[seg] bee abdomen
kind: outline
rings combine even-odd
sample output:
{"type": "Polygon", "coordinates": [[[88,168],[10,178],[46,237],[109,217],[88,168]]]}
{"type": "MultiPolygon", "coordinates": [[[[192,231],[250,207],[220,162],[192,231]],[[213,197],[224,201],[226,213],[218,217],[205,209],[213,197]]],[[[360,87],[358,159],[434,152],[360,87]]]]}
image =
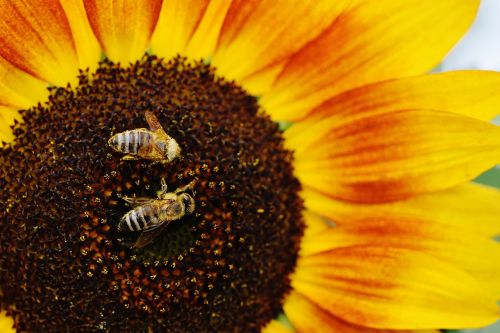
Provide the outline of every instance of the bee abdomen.
{"type": "Polygon", "coordinates": [[[158,223],[159,219],[156,213],[152,207],[148,206],[141,206],[130,211],[122,217],[119,225],[119,229],[122,230],[125,228],[131,231],[139,231],[145,229],[145,228],[158,223]]]}
{"type": "Polygon", "coordinates": [[[137,154],[140,148],[144,145],[148,145],[151,140],[151,133],[143,130],[127,130],[129,131],[122,132],[115,135],[109,140],[109,145],[119,152],[127,153],[132,154],[137,154]]]}

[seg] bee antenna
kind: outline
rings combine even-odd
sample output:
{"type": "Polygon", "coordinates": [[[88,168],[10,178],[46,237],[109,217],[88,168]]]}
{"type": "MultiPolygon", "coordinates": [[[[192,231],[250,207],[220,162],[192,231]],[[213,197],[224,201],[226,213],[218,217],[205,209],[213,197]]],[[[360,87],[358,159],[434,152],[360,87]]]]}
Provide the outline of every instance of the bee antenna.
{"type": "Polygon", "coordinates": [[[185,188],[187,189],[185,190],[192,190],[198,179],[199,178],[197,178],[193,179],[190,183],[187,184],[185,188]]]}
{"type": "Polygon", "coordinates": [[[197,180],[197,178],[196,178],[191,181],[191,182],[184,186],[179,188],[174,192],[177,194],[179,194],[187,192],[188,190],[192,190],[197,180]]]}

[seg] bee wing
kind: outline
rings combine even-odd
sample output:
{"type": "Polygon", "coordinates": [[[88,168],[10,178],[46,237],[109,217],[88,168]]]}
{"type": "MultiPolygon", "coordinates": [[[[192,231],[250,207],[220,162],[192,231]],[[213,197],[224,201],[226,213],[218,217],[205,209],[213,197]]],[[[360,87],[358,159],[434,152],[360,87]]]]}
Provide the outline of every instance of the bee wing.
{"type": "Polygon", "coordinates": [[[141,156],[147,156],[148,159],[155,160],[162,160],[165,158],[164,153],[163,151],[159,149],[156,145],[148,145],[150,146],[145,146],[140,148],[138,151],[138,155],[141,156]]]}
{"type": "Polygon", "coordinates": [[[143,230],[133,247],[134,248],[142,248],[149,244],[150,243],[161,234],[163,230],[169,223],[169,221],[166,221],[160,224],[156,225],[155,225],[143,230]]]}
{"type": "Polygon", "coordinates": [[[138,150],[137,155],[142,156],[150,156],[154,148],[154,146],[150,145],[142,145],[138,150]]]}
{"type": "Polygon", "coordinates": [[[146,120],[152,131],[162,130],[163,132],[163,129],[157,117],[150,111],[146,111],[145,114],[145,116],[146,120]]]}
{"type": "Polygon", "coordinates": [[[143,206],[141,205],[150,204],[156,199],[153,199],[145,197],[126,197],[126,196],[122,198],[122,199],[133,206],[134,207],[143,206]]]}
{"type": "MultiPolygon", "coordinates": [[[[145,117],[147,122],[150,127],[151,131],[155,132],[156,136],[157,135],[164,140],[167,140],[172,139],[164,130],[157,117],[150,111],[146,111],[145,113],[145,117]]],[[[158,150],[161,154],[162,154],[162,150],[158,150]]]]}

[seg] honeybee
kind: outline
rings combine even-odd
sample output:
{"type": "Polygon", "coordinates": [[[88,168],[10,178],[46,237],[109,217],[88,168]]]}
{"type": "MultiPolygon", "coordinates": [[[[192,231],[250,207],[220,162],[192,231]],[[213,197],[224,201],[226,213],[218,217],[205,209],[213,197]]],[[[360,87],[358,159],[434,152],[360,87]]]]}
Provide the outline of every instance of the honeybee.
{"type": "Polygon", "coordinates": [[[195,202],[192,196],[185,192],[193,188],[195,181],[193,181],[187,185],[179,188],[172,192],[167,192],[167,186],[164,179],[161,180],[162,188],[157,194],[157,199],[124,197],[123,199],[134,207],[121,218],[118,227],[119,232],[125,229],[132,231],[143,231],[133,246],[135,248],[141,248],[146,246],[156,238],[170,222],[191,214],[195,208],[195,202]]]}
{"type": "Polygon", "coordinates": [[[156,116],[151,111],[145,111],[145,117],[150,129],[140,128],[132,130],[128,130],[114,135],[108,140],[108,145],[114,150],[118,152],[128,154],[121,158],[127,160],[145,159],[152,160],[156,162],[168,163],[172,161],[180,155],[180,148],[176,140],[170,137],[163,129],[156,116]]]}

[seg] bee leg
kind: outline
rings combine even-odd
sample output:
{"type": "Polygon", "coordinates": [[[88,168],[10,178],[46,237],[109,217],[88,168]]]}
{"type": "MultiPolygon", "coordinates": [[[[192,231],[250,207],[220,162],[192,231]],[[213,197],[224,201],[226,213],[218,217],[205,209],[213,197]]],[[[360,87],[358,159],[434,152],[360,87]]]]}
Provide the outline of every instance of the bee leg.
{"type": "Polygon", "coordinates": [[[122,157],[121,160],[138,160],[139,158],[133,155],[126,155],[122,157]]]}
{"type": "Polygon", "coordinates": [[[194,179],[188,184],[182,187],[178,188],[175,192],[177,194],[185,192],[189,190],[192,190],[196,182],[196,179],[194,179]]]}
{"type": "Polygon", "coordinates": [[[150,162],[148,166],[148,168],[150,168],[155,165],[161,162],[157,160],[153,160],[155,161],[150,162]]]}
{"type": "Polygon", "coordinates": [[[157,191],[157,196],[159,199],[163,199],[166,193],[167,195],[168,193],[168,188],[165,180],[162,176],[161,183],[161,190],[157,191]]]}
{"type": "Polygon", "coordinates": [[[166,183],[165,178],[162,177],[161,180],[161,190],[163,193],[167,193],[167,189],[168,187],[166,183]]]}

